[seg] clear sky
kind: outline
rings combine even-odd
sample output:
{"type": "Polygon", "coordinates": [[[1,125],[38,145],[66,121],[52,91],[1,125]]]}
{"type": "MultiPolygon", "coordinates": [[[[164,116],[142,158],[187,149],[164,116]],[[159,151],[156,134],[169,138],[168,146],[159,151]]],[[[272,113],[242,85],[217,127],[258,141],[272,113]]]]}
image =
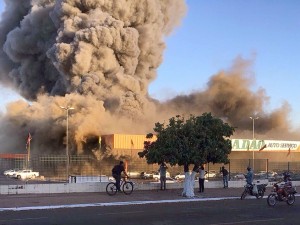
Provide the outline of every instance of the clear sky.
{"type": "Polygon", "coordinates": [[[292,106],[291,120],[296,125],[300,126],[300,94],[299,90],[300,82],[300,1],[296,0],[279,1],[265,0],[226,0],[222,1],[216,0],[187,0],[188,12],[181,25],[167,39],[167,48],[164,55],[164,63],[159,67],[158,77],[152,84],[150,88],[150,94],[156,98],[166,99],[178,94],[187,94],[194,90],[203,90],[206,86],[210,76],[221,70],[231,68],[233,60],[239,55],[246,59],[253,60],[253,67],[256,83],[251,89],[255,90],[262,86],[270,98],[270,109],[278,108],[285,100],[292,106]]]}
{"type": "MultiPolygon", "coordinates": [[[[300,84],[300,1],[296,0],[277,1],[271,0],[254,0],[250,1],[240,0],[187,0],[188,11],[180,26],[166,39],[166,49],[164,55],[164,60],[158,71],[157,79],[151,85],[149,91],[151,96],[160,100],[164,100],[173,97],[177,94],[187,94],[195,90],[203,90],[211,76],[221,70],[230,68],[234,59],[239,56],[253,61],[252,69],[255,74],[256,84],[251,88],[255,90],[262,86],[270,98],[270,110],[280,107],[285,100],[292,106],[291,120],[296,125],[300,126],[300,105],[299,100],[300,94],[298,90],[300,84]]],[[[21,98],[1,86],[0,104],[2,111],[6,102],[21,98]]],[[[0,0],[0,11],[4,10],[4,2],[0,0]]]]}

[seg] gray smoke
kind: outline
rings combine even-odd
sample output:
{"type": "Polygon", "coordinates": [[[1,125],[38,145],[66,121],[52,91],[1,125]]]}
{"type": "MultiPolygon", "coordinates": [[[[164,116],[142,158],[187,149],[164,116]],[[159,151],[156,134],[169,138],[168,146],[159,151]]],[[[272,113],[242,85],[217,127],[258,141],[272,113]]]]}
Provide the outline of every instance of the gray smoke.
{"type": "Polygon", "coordinates": [[[236,135],[240,138],[248,138],[252,136],[252,122],[248,117],[256,114],[260,116],[256,129],[258,137],[287,138],[292,139],[287,118],[290,110],[288,103],[283,103],[282,107],[272,112],[266,111],[269,99],[264,88],[254,92],[250,90],[256,79],[250,72],[252,62],[238,58],[230,69],[218,72],[211,77],[205,90],[201,90],[185,96],[178,96],[167,102],[161,103],[148,97],[148,86],[156,77],[157,69],[162,62],[162,56],[165,46],[164,39],[180,22],[186,11],[185,0],[30,0],[5,0],[6,6],[5,11],[2,15],[0,25],[0,79],[2,85],[12,88],[30,102],[21,100],[7,105],[7,113],[0,116],[0,134],[1,152],[25,152],[26,137],[30,131],[32,138],[32,150],[38,152],[55,153],[64,152],[66,128],[66,112],[59,107],[71,106],[76,109],[69,111],[70,150],[79,154],[87,149],[87,139],[105,134],[118,133],[128,133],[137,134],[151,132],[155,122],[165,120],[177,114],[200,114],[204,112],[211,112],[237,128],[236,135]]]}
{"type": "MultiPolygon", "coordinates": [[[[62,141],[66,119],[65,113],[59,106],[72,105],[75,109],[70,114],[69,122],[72,137],[76,141],[74,148],[80,151],[82,144],[89,135],[96,135],[120,132],[129,132],[136,133],[145,132],[146,125],[154,124],[155,104],[148,96],[148,85],[156,78],[156,71],[162,60],[162,54],[165,47],[164,39],[179,23],[186,10],[185,2],[180,0],[58,0],[5,0],[6,8],[0,23],[0,77],[1,83],[14,89],[33,104],[22,102],[11,103],[8,107],[7,114],[2,116],[1,121],[7,129],[1,131],[0,141],[8,140],[6,134],[18,129],[20,140],[16,143],[9,145],[1,151],[24,148],[23,144],[28,132],[34,133],[34,144],[40,149],[59,149],[59,145],[62,141]],[[133,121],[141,125],[136,127],[132,126],[133,121]]],[[[151,131],[151,125],[147,131],[151,131]]]]}

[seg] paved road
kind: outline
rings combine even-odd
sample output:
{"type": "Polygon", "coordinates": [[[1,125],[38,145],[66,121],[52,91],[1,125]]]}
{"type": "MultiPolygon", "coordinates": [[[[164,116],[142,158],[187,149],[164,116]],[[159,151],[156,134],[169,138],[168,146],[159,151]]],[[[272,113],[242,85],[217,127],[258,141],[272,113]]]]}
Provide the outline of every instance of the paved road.
{"type": "Polygon", "coordinates": [[[130,204],[119,205],[72,208],[55,209],[20,211],[12,211],[0,212],[0,225],[7,225],[79,225],[86,224],[90,225],[109,224],[134,225],[201,225],[219,225],[224,224],[259,225],[263,224],[270,225],[280,224],[289,225],[294,225],[299,224],[299,218],[300,202],[296,201],[295,205],[289,206],[284,203],[278,204],[273,208],[267,206],[266,199],[257,200],[255,199],[247,199],[242,201],[238,199],[213,201],[197,201],[197,199],[186,202],[175,201],[168,203],[162,200],[148,204],[140,202],[133,202],[130,204]]]}
{"type": "MultiPolygon", "coordinates": [[[[300,217],[298,213],[300,209],[300,201],[297,196],[295,205],[289,206],[285,203],[281,203],[272,208],[267,206],[266,199],[258,200],[252,197],[247,196],[245,201],[240,200],[240,196],[243,190],[242,188],[231,188],[227,189],[217,188],[210,188],[193,199],[188,199],[181,196],[181,190],[175,189],[164,191],[155,190],[143,191],[135,191],[129,196],[119,193],[115,196],[109,196],[105,193],[81,193],[59,194],[37,194],[15,195],[0,195],[0,225],[66,225],[86,224],[89,225],[97,224],[144,225],[195,225],[193,224],[202,225],[241,224],[248,225],[263,224],[272,225],[276,224],[293,225],[299,224],[300,217]]],[[[267,189],[266,195],[270,192],[270,188],[267,189]]]]}

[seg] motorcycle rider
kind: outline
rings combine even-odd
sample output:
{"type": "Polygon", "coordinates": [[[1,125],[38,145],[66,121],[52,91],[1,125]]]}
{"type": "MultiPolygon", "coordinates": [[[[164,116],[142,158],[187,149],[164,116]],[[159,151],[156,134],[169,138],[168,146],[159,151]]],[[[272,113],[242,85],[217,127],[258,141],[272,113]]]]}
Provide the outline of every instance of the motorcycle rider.
{"type": "Polygon", "coordinates": [[[284,172],[283,175],[284,175],[283,180],[284,182],[282,190],[282,195],[285,199],[288,195],[289,190],[293,189],[292,188],[292,184],[291,180],[290,175],[288,172],[284,172]]]}
{"type": "Polygon", "coordinates": [[[253,178],[254,176],[253,171],[252,171],[250,166],[248,166],[247,169],[247,174],[245,176],[247,185],[251,186],[253,188],[252,182],[253,184],[253,178]]]}

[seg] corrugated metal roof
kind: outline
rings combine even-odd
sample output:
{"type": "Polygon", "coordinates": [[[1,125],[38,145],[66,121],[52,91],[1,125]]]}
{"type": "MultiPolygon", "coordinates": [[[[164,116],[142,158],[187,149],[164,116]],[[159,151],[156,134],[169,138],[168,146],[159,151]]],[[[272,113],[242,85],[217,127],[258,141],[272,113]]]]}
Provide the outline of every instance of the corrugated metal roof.
{"type": "MultiPolygon", "coordinates": [[[[144,149],[144,141],[149,141],[149,139],[146,138],[146,135],[140,135],[120,134],[113,134],[111,135],[106,135],[104,136],[110,146],[114,149],[144,149]]],[[[155,136],[150,140],[155,141],[156,140],[156,136],[155,136]]]]}

